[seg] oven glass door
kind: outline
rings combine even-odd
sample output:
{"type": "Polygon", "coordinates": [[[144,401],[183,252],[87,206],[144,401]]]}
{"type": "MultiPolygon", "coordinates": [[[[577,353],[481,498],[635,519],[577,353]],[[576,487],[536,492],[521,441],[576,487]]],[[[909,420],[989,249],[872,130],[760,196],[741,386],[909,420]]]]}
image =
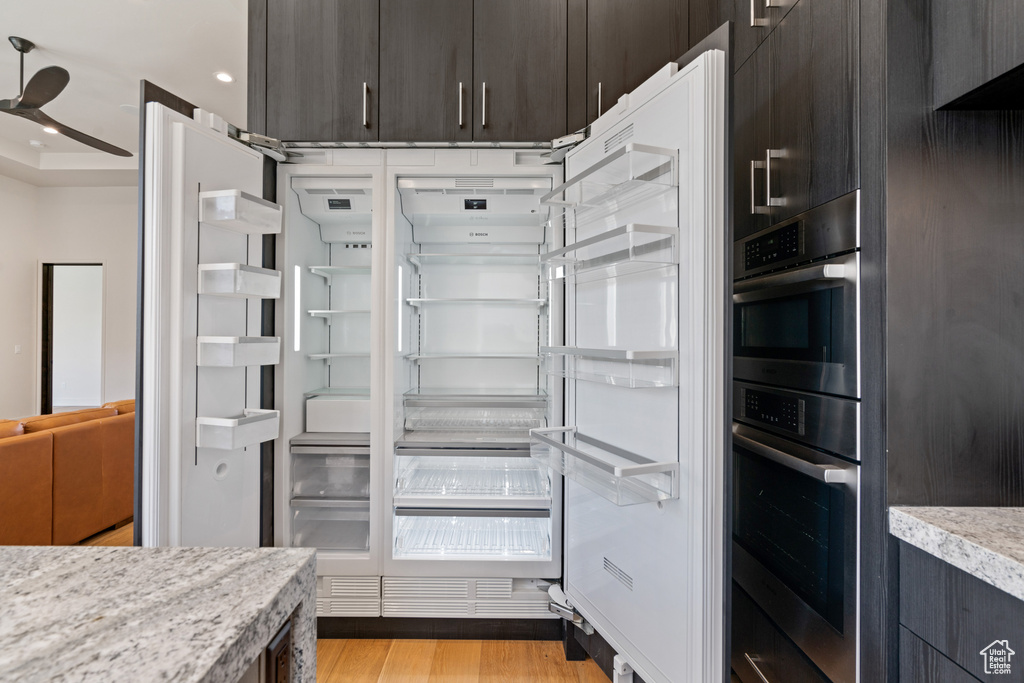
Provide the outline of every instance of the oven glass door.
{"type": "Polygon", "coordinates": [[[822,482],[735,445],[734,450],[734,540],[814,611],[840,632],[844,629],[845,519],[845,493],[842,487],[822,482]]]}

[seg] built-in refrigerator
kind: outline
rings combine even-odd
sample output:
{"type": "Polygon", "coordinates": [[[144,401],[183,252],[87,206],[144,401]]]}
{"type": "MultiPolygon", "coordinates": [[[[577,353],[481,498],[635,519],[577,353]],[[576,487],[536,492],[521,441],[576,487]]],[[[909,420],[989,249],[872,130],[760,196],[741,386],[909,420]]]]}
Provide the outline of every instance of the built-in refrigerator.
{"type": "Polygon", "coordinates": [[[187,118],[155,104],[147,105],[143,287],[143,538],[145,545],[256,545],[259,541],[261,453],[273,441],[274,545],[318,547],[318,616],[557,618],[565,615],[590,623],[646,681],[705,681],[722,679],[722,571],[726,387],[724,56],[711,50],[684,66],[669,65],[593,124],[590,137],[559,160],[547,147],[489,145],[456,147],[296,145],[276,170],[276,195],[263,200],[265,158],[218,130],[216,117],[187,118]],[[275,365],[271,399],[262,366],[275,365]],[[265,234],[277,234],[271,258],[263,248],[265,234]]]}

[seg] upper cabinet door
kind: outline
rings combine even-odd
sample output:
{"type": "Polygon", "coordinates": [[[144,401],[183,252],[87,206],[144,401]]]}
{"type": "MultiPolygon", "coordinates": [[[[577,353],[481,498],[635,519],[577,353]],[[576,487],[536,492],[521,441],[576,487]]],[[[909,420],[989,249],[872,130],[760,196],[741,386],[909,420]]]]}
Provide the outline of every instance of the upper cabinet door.
{"type": "Polygon", "coordinates": [[[381,141],[470,141],[473,133],[473,0],[381,0],[380,93],[379,123],[381,141]]]}
{"type": "Polygon", "coordinates": [[[284,140],[297,141],[377,141],[379,0],[270,0],[267,9],[267,135],[284,140]]]}
{"type": "Polygon", "coordinates": [[[734,69],[738,69],[769,34],[795,5],[797,0],[729,0],[723,4],[725,11],[731,11],[731,17],[722,17],[734,20],[734,48],[733,59],[734,69]]]}
{"type": "Polygon", "coordinates": [[[567,0],[474,0],[474,84],[473,123],[474,139],[478,141],[546,141],[567,133],[566,75],[567,0]]]}
{"type": "Polygon", "coordinates": [[[591,122],[616,103],[620,96],[633,90],[664,65],[681,57],[688,48],[688,0],[645,0],[641,3],[621,0],[589,0],[588,9],[587,71],[588,75],[587,121],[591,122]]]}

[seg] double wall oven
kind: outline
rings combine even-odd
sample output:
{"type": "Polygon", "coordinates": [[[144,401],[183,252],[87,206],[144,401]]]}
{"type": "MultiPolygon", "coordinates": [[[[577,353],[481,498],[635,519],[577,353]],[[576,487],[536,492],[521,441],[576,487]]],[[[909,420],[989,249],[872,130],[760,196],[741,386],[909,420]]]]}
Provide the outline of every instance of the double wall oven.
{"type": "MultiPolygon", "coordinates": [[[[860,478],[859,255],[858,196],[856,192],[736,242],[734,254],[733,443],[733,576],[735,584],[802,653],[820,673],[835,683],[857,681],[859,482],[860,478]]],[[[772,682],[798,679],[788,668],[800,663],[765,650],[742,635],[734,635],[732,664],[744,683],[772,682]]]]}

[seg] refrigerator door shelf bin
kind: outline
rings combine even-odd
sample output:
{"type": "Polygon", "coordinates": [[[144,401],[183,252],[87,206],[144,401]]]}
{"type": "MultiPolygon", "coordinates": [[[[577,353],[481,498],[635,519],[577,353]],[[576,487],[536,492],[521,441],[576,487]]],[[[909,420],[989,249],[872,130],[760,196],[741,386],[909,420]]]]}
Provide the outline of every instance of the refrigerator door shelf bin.
{"type": "Polygon", "coordinates": [[[280,362],[280,337],[238,337],[198,336],[197,341],[197,365],[203,367],[229,367],[275,365],[280,362]]]}
{"type": "Polygon", "coordinates": [[[584,282],[660,268],[677,266],[679,262],[677,246],[678,240],[678,228],[635,224],[627,224],[543,255],[541,259],[548,281],[567,277],[579,282],[584,282]]]}
{"type": "Polygon", "coordinates": [[[265,410],[245,409],[242,416],[228,418],[196,417],[196,447],[231,450],[244,448],[278,438],[280,418],[280,410],[265,410]]]}
{"type": "Polygon", "coordinates": [[[551,560],[551,525],[550,512],[546,510],[443,510],[399,508],[395,510],[394,555],[395,559],[452,560],[543,561],[551,560]]]}
{"type": "MultiPolygon", "coordinates": [[[[549,509],[551,504],[551,483],[548,471],[531,458],[506,455],[487,456],[446,454],[443,449],[437,449],[436,454],[426,455],[404,455],[400,452],[396,460],[395,505],[399,507],[464,507],[549,509]]],[[[469,449],[462,453],[474,453],[469,449]]]]}
{"type": "Polygon", "coordinates": [[[495,299],[473,298],[438,298],[434,299],[420,298],[410,298],[405,301],[414,307],[418,307],[435,304],[472,304],[492,306],[511,305],[521,305],[537,307],[539,308],[547,305],[547,299],[495,299]]]}
{"type": "Polygon", "coordinates": [[[369,503],[361,501],[323,500],[312,501],[291,499],[292,523],[291,546],[296,547],[311,547],[322,549],[365,553],[369,551],[369,538],[370,518],[369,503]]]}
{"type": "Polygon", "coordinates": [[[405,412],[405,429],[409,431],[474,431],[478,430],[491,431],[507,430],[519,431],[546,426],[546,408],[512,407],[491,408],[475,406],[466,407],[438,406],[424,407],[411,407],[407,406],[405,412]]]}
{"type": "Polygon", "coordinates": [[[410,253],[406,255],[406,260],[418,269],[425,266],[438,265],[496,266],[538,266],[538,254],[466,253],[450,252],[452,253],[410,253]]]}
{"type": "Polygon", "coordinates": [[[293,498],[313,500],[330,499],[368,500],[370,493],[370,453],[368,448],[324,447],[291,447],[291,477],[293,498]]]}
{"type": "Polygon", "coordinates": [[[638,351],[622,349],[593,349],[570,347],[542,347],[541,351],[547,359],[547,372],[551,375],[568,379],[610,384],[627,388],[642,388],[673,387],[678,385],[677,350],[638,351]]]}
{"type": "Polygon", "coordinates": [[[214,263],[212,264],[199,264],[198,287],[198,294],[243,298],[276,299],[280,297],[281,285],[281,277],[278,271],[237,263],[214,263]]]}
{"type": "Polygon", "coordinates": [[[253,235],[281,233],[282,219],[282,206],[239,190],[219,190],[199,193],[199,221],[201,223],[253,235]]]}
{"type": "Polygon", "coordinates": [[[567,478],[573,480],[619,506],[623,506],[677,499],[679,495],[679,461],[658,462],[578,433],[575,427],[560,427],[551,429],[531,430],[531,456],[567,478]]]}

